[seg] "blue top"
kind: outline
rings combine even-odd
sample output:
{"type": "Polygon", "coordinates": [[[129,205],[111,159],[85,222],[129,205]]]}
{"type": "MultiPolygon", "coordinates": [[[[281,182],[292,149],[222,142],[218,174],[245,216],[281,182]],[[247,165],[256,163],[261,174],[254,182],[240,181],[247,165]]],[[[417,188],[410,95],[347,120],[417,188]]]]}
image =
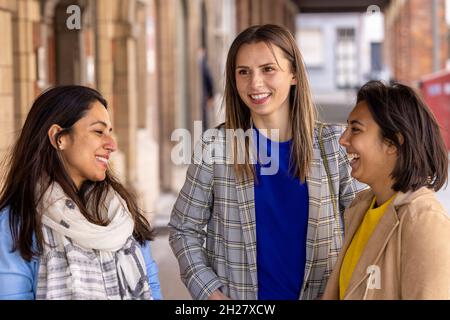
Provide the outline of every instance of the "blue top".
{"type": "MultiPolygon", "coordinates": [[[[37,281],[38,277],[39,263],[39,259],[35,256],[30,262],[23,259],[18,251],[11,252],[12,246],[12,237],[9,224],[9,210],[5,209],[0,212],[0,300],[31,300],[35,299],[37,281]]],[[[151,255],[150,244],[148,240],[144,246],[140,246],[145,261],[150,288],[152,293],[153,299],[157,300],[161,300],[162,298],[158,276],[158,268],[151,255]]]]}
{"type": "Polygon", "coordinates": [[[303,184],[289,172],[289,162],[291,150],[291,141],[278,143],[270,140],[265,137],[256,130],[257,137],[258,159],[264,159],[264,155],[273,158],[268,165],[266,160],[256,164],[256,170],[257,180],[254,187],[256,219],[257,258],[258,292],[258,300],[298,300],[303,282],[306,256],[306,240],[308,217],[308,191],[306,183],[303,184]],[[278,171],[272,175],[264,174],[260,169],[278,165],[278,171]],[[279,157],[275,157],[278,152],[279,157]]]}

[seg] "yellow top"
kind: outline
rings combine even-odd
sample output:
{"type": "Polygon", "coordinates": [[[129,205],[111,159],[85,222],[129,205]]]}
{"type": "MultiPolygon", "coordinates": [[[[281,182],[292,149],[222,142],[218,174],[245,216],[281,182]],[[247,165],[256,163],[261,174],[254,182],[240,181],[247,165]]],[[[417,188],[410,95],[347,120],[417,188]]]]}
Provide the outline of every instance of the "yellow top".
{"type": "Polygon", "coordinates": [[[389,204],[391,203],[395,196],[395,193],[391,198],[382,205],[376,208],[373,208],[376,201],[375,196],[373,199],[371,205],[366,213],[362,222],[354,236],[347,251],[346,251],[340,271],[339,286],[340,299],[343,300],[346,291],[350,282],[351,277],[362,253],[367,243],[381,218],[384,214],[389,204]]]}

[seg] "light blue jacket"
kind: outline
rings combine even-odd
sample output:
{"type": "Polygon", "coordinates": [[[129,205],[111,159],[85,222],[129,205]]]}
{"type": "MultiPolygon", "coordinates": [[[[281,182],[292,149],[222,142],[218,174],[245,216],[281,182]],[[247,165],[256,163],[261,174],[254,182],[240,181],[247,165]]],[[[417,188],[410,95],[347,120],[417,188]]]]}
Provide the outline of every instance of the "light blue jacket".
{"type": "MultiPolygon", "coordinates": [[[[39,263],[37,256],[30,261],[23,259],[18,251],[11,252],[12,246],[12,237],[9,225],[9,210],[6,208],[0,212],[0,300],[31,300],[35,299],[37,281],[38,277],[39,263]]],[[[147,241],[144,246],[141,246],[142,253],[145,261],[149,283],[152,293],[153,299],[157,300],[161,300],[162,298],[158,276],[158,268],[156,263],[151,256],[150,243],[147,241]]]]}

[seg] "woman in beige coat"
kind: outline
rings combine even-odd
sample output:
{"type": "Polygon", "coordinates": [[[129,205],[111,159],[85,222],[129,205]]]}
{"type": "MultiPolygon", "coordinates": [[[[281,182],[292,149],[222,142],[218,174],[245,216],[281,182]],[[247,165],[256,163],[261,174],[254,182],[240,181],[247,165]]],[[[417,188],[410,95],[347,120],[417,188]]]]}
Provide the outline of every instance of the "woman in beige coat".
{"type": "Polygon", "coordinates": [[[450,299],[450,218],[434,194],[446,183],[448,171],[448,155],[437,123],[431,112],[411,88],[398,84],[389,87],[378,81],[372,81],[363,86],[358,93],[357,104],[348,119],[348,127],[339,141],[347,150],[352,165],[352,176],[358,180],[369,185],[372,189],[361,192],[344,213],[345,230],[344,243],[325,290],[323,299],[450,299]]]}

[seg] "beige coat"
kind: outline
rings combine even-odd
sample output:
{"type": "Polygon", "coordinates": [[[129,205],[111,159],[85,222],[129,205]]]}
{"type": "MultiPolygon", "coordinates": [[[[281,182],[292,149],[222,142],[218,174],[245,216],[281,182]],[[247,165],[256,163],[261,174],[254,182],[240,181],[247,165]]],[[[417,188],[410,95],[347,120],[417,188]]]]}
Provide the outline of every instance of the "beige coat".
{"type": "MultiPolygon", "coordinates": [[[[437,199],[434,192],[426,188],[422,188],[414,192],[399,193],[387,209],[369,240],[355,268],[345,295],[344,299],[450,299],[450,217],[437,199]]],[[[345,227],[344,243],[324,292],[323,299],[339,299],[339,281],[340,271],[344,255],[348,248],[370,205],[374,195],[370,189],[360,193],[344,213],[345,227]]]]}

